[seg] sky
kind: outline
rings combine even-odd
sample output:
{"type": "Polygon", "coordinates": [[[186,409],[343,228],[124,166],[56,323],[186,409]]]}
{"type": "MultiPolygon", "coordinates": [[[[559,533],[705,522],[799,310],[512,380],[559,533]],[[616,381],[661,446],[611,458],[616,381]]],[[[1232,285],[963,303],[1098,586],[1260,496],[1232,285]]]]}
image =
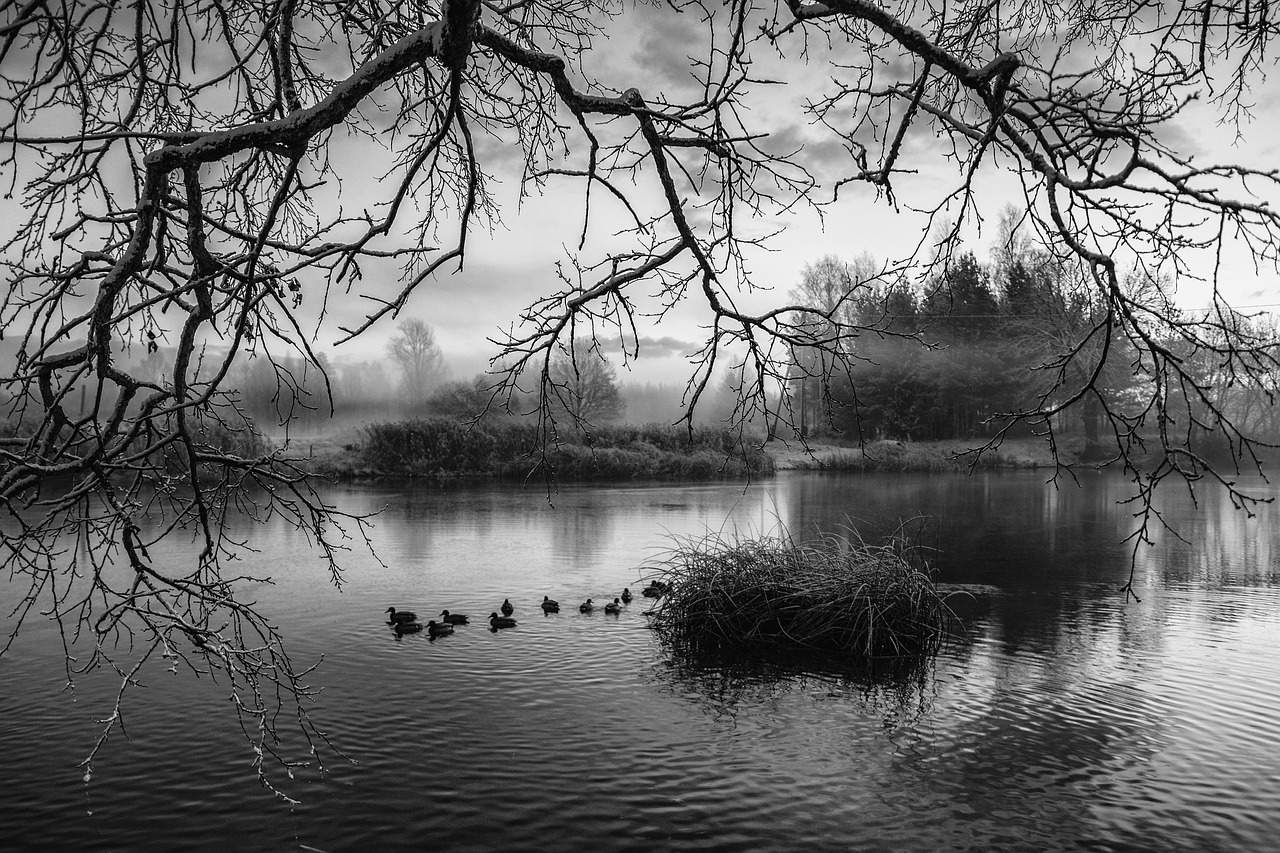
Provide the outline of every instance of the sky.
{"type": "MultiPolygon", "coordinates": [[[[477,345],[511,323],[536,296],[556,286],[555,263],[571,254],[582,226],[582,190],[563,182],[549,184],[545,194],[516,203],[517,177],[508,173],[499,191],[506,196],[502,224],[491,233],[473,232],[464,269],[444,272],[418,289],[404,312],[432,323],[456,377],[467,377],[483,369],[491,348],[477,345]]],[[[799,279],[803,266],[830,253],[848,260],[867,250],[880,259],[897,259],[910,253],[922,237],[923,219],[905,208],[932,200],[946,177],[954,181],[955,170],[937,170],[940,150],[918,146],[905,152],[922,171],[917,177],[900,179],[896,186],[904,209],[897,211],[862,184],[844,189],[839,202],[826,208],[823,219],[808,208],[758,225],[782,230],[766,252],[756,252],[748,259],[758,282],[769,282],[773,292],[745,297],[744,305],[759,307],[782,300],[799,279]]],[[[589,61],[591,72],[619,88],[638,84],[646,94],[677,90],[689,74],[689,56],[701,50],[699,37],[689,18],[642,7],[617,23],[614,38],[598,44],[589,61]]],[[[767,112],[769,128],[778,145],[803,145],[805,165],[824,178],[834,178],[848,168],[848,153],[802,115],[799,104],[816,90],[811,82],[834,72],[815,50],[812,63],[764,61],[770,73],[790,75],[784,86],[770,87],[753,102],[757,112],[767,112]]],[[[1240,141],[1214,126],[1208,109],[1192,108],[1184,125],[1168,129],[1166,140],[1200,158],[1239,159],[1255,164],[1277,160],[1276,119],[1280,109],[1277,87],[1266,87],[1258,94],[1257,119],[1240,141]]],[[[643,382],[683,381],[689,371],[683,355],[699,346],[706,315],[691,307],[639,329],[641,359],[620,373],[621,380],[643,382]]],[[[1275,274],[1258,275],[1238,258],[1226,258],[1225,295],[1238,306],[1280,304],[1275,274]]],[[[1019,196],[1017,184],[1009,174],[981,178],[989,229],[967,232],[969,247],[985,260],[994,234],[995,213],[1019,196]]],[[[333,352],[338,361],[377,356],[395,327],[384,321],[381,327],[333,352]]],[[[589,249],[622,221],[597,193],[589,249]]],[[[1183,308],[1207,305],[1209,289],[1188,281],[1179,284],[1178,299],[1183,308]]]]}
{"type": "MultiPolygon", "coordinates": [[[[580,185],[550,181],[544,193],[519,199],[519,176],[509,145],[483,144],[482,157],[496,175],[503,220],[491,229],[471,232],[464,268],[448,267],[419,287],[400,316],[423,319],[434,327],[454,377],[467,378],[483,370],[497,349],[486,341],[512,325],[535,298],[557,288],[556,263],[574,255],[584,216],[580,185]]],[[[908,256],[924,236],[924,219],[908,208],[930,204],[956,171],[942,163],[943,142],[911,140],[904,152],[904,165],[921,170],[895,182],[902,208],[896,210],[864,184],[844,188],[838,202],[826,207],[822,218],[804,206],[786,215],[744,223],[761,231],[779,229],[766,251],[754,251],[746,258],[756,280],[768,289],[741,298],[743,307],[761,309],[785,300],[806,265],[830,253],[849,260],[865,251],[884,261],[908,256]]],[[[610,38],[598,40],[586,63],[590,74],[619,90],[636,85],[649,99],[688,90],[691,58],[705,52],[704,38],[692,13],[677,15],[664,5],[632,7],[610,26],[610,38]]],[[[781,81],[778,85],[755,85],[747,104],[753,126],[768,129],[777,148],[802,147],[804,165],[827,183],[849,171],[850,157],[828,132],[810,123],[800,107],[829,76],[840,76],[822,46],[812,42],[807,63],[794,57],[783,62],[756,47],[756,74],[781,81]]],[[[1258,165],[1280,161],[1280,87],[1272,85],[1257,90],[1256,119],[1240,141],[1215,126],[1207,108],[1195,105],[1182,124],[1167,130],[1166,141],[1201,158],[1238,159],[1258,165]]],[[[640,359],[619,373],[624,382],[683,382],[690,370],[685,355],[701,345],[707,314],[692,303],[653,323],[643,316],[655,303],[640,303],[640,359]]],[[[314,331],[316,348],[335,362],[382,360],[396,324],[390,317],[355,340],[334,348],[341,326],[352,326],[370,306],[365,300],[340,296],[328,301],[329,316],[314,331]]],[[[333,147],[336,161],[349,176],[343,185],[343,207],[354,208],[376,195],[376,173],[387,165],[386,153],[367,142],[338,142],[333,147]]],[[[1240,307],[1280,303],[1275,274],[1257,275],[1238,258],[1227,257],[1227,298],[1240,307]]],[[[985,259],[995,232],[996,213],[1019,194],[1016,179],[1002,172],[978,180],[990,228],[967,231],[968,247],[985,259]]],[[[597,190],[587,248],[599,251],[624,221],[620,207],[597,190]]],[[[1207,290],[1188,281],[1178,287],[1180,304],[1191,309],[1208,303],[1207,290]]],[[[383,294],[395,290],[396,269],[368,264],[366,279],[379,281],[383,294]]]]}

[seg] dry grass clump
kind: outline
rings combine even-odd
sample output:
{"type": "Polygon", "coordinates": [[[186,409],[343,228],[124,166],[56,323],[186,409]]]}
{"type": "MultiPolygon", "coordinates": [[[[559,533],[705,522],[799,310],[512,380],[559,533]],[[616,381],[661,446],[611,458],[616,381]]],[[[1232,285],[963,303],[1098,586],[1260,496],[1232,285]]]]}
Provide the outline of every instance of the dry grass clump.
{"type": "Polygon", "coordinates": [[[798,543],[787,537],[726,541],[714,536],[678,545],[660,568],[670,589],[653,610],[653,626],[668,642],[697,648],[724,648],[763,645],[805,648],[867,657],[927,656],[936,653],[953,631],[956,618],[935,588],[921,554],[900,535],[883,545],[866,544],[855,532],[825,536],[816,543],[798,543]]]}

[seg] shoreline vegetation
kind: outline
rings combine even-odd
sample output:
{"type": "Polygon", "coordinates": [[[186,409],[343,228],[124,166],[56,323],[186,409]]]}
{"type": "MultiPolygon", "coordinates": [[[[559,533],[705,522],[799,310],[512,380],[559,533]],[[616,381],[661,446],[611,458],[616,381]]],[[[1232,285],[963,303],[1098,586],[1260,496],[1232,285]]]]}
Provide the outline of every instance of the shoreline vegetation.
{"type": "MultiPolygon", "coordinates": [[[[443,481],[478,479],[514,481],[553,479],[559,481],[751,479],[786,470],[873,471],[964,471],[977,468],[1052,468],[1054,461],[1044,442],[1033,438],[1009,439],[998,449],[978,457],[972,451],[982,441],[875,441],[862,443],[829,439],[756,441],[741,441],[729,429],[699,428],[691,438],[683,428],[662,424],[604,426],[588,432],[563,435],[542,452],[537,426],[529,423],[467,423],[443,419],[375,423],[337,436],[292,436],[283,451],[313,473],[339,480],[417,479],[443,481]]],[[[1075,456],[1068,445],[1063,455],[1075,456]]]]}

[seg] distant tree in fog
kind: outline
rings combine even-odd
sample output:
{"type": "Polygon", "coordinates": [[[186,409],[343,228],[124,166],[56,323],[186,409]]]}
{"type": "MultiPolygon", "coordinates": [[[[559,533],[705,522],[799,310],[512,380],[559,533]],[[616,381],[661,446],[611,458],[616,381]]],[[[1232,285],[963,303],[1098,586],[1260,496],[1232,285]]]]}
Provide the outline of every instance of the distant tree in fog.
{"type": "Polygon", "coordinates": [[[345,362],[339,367],[334,384],[334,398],[337,415],[341,418],[355,418],[361,420],[384,416],[402,409],[401,396],[397,391],[398,381],[384,358],[375,361],[345,362]]]}
{"type": "Polygon", "coordinates": [[[331,372],[327,357],[322,353],[316,353],[315,361],[294,357],[251,357],[236,364],[231,374],[245,412],[254,422],[257,429],[270,429],[282,427],[311,428],[332,413],[331,389],[328,379],[331,372]]]}
{"type": "Polygon", "coordinates": [[[436,340],[434,329],[423,321],[415,318],[402,321],[387,347],[388,354],[399,367],[402,373],[401,387],[404,403],[410,408],[424,406],[429,395],[445,376],[444,356],[436,340]]]}
{"type": "Polygon", "coordinates": [[[427,401],[428,412],[431,416],[467,421],[475,420],[490,415],[500,414],[507,415],[507,409],[494,403],[493,378],[485,374],[480,374],[468,380],[447,381],[438,386],[427,401]]]}
{"type": "MultiPolygon", "coordinates": [[[[864,287],[847,271],[851,267],[831,256],[803,269],[801,291],[813,299],[823,293],[830,304],[860,305],[861,332],[845,343],[851,356],[839,374],[821,361],[821,348],[797,348],[786,403],[795,413],[802,434],[819,434],[828,427],[848,437],[940,439],[995,435],[1028,407],[1061,408],[1065,389],[1087,386],[1091,391],[1068,411],[1080,417],[1088,458],[1103,455],[1101,428],[1107,417],[1126,418],[1122,404],[1133,390],[1132,346],[1113,329],[1109,337],[1097,326],[1104,312],[1095,304],[1078,265],[1056,257],[1042,245],[1018,233],[1019,218],[1007,210],[991,264],[983,264],[972,251],[956,251],[954,259],[918,296],[900,282],[864,287]],[[1055,354],[1074,350],[1080,356],[1064,366],[1055,364],[1055,354]],[[1094,377],[1078,375],[1088,364],[1103,363],[1094,377]],[[1101,358],[1102,348],[1130,357],[1101,358]],[[917,335],[934,348],[922,348],[913,338],[917,335]]],[[[1136,293],[1141,289],[1140,277],[1126,276],[1121,286],[1136,293]]]]}
{"type": "Polygon", "coordinates": [[[591,337],[578,337],[573,340],[571,348],[560,350],[553,356],[547,378],[550,384],[549,392],[556,402],[552,410],[552,418],[559,414],[567,415],[569,423],[576,427],[586,427],[620,420],[625,412],[625,405],[617,384],[615,369],[591,337]]]}

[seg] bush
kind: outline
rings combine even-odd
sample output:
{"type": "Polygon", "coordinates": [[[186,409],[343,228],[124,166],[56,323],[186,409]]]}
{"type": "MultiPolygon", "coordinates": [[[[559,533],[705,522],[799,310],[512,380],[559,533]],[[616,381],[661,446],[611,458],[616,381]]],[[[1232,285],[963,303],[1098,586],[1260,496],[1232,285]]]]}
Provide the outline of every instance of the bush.
{"type": "Polygon", "coordinates": [[[257,431],[253,425],[238,416],[230,418],[204,422],[197,427],[197,440],[210,449],[248,459],[262,457],[273,449],[270,440],[257,431]]]}
{"type": "Polygon", "coordinates": [[[374,424],[364,429],[363,468],[377,474],[413,477],[449,477],[480,476],[518,478],[545,473],[564,480],[617,479],[707,479],[723,477],[738,478],[772,472],[772,459],[757,448],[742,444],[727,430],[700,430],[691,441],[686,430],[659,425],[603,427],[547,447],[545,457],[540,451],[542,437],[535,423],[523,422],[466,424],[446,419],[374,424]]]}
{"type": "Polygon", "coordinates": [[[882,546],[869,545],[854,534],[825,536],[818,544],[799,544],[788,537],[725,541],[713,536],[677,546],[659,568],[662,581],[670,586],[653,612],[653,627],[663,639],[679,648],[697,651],[758,645],[791,647],[841,653],[867,658],[933,655],[954,632],[956,618],[936,589],[921,556],[899,536],[882,546]]]}

